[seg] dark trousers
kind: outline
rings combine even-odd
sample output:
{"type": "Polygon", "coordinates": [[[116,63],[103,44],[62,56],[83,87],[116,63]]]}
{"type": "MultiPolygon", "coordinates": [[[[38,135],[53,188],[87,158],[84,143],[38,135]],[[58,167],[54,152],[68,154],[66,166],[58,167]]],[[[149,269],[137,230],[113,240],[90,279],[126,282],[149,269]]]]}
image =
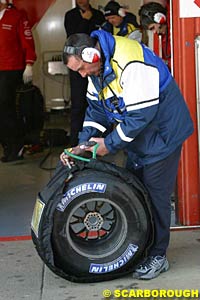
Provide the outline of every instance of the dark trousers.
{"type": "Polygon", "coordinates": [[[84,122],[85,111],[87,107],[86,95],[87,91],[88,79],[83,77],[78,73],[70,70],[70,78],[71,100],[71,112],[70,119],[71,117],[70,126],[70,142],[71,146],[76,146],[78,143],[78,136],[79,132],[82,130],[83,120],[84,122]]]}
{"type": "Polygon", "coordinates": [[[23,71],[0,71],[0,142],[3,145],[9,143],[14,143],[18,142],[18,140],[22,138],[23,132],[17,117],[16,108],[16,91],[17,87],[21,84],[22,80],[22,75],[23,71]]]}
{"type": "Polygon", "coordinates": [[[177,176],[178,164],[180,157],[182,147],[180,146],[170,155],[166,158],[158,162],[147,165],[140,169],[134,170],[134,174],[136,174],[140,179],[146,187],[150,196],[151,205],[154,222],[155,235],[153,244],[148,255],[165,255],[167,248],[169,244],[170,234],[171,210],[171,195],[175,187],[176,177],[177,176]]]}

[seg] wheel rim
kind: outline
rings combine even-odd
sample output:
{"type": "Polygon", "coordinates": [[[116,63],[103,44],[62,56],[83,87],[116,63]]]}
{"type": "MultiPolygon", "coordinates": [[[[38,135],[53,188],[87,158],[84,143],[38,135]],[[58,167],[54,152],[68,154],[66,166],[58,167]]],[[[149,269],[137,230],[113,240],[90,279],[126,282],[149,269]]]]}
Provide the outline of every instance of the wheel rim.
{"type": "Polygon", "coordinates": [[[82,256],[98,259],[106,257],[117,251],[123,244],[127,236],[127,230],[128,226],[126,217],[122,209],[115,203],[109,199],[103,198],[90,198],[92,199],[83,200],[72,209],[67,219],[64,229],[64,235],[68,240],[69,244],[76,252],[82,256]]]}

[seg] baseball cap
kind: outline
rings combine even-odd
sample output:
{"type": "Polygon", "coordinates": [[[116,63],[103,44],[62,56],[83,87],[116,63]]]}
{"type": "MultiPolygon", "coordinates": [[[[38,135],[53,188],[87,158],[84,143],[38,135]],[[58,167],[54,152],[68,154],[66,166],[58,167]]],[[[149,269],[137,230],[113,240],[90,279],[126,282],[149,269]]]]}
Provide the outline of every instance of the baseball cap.
{"type": "Polygon", "coordinates": [[[119,15],[119,11],[121,7],[122,8],[119,3],[118,3],[114,1],[109,1],[105,7],[104,8],[104,13],[105,17],[113,15],[119,15]]]}

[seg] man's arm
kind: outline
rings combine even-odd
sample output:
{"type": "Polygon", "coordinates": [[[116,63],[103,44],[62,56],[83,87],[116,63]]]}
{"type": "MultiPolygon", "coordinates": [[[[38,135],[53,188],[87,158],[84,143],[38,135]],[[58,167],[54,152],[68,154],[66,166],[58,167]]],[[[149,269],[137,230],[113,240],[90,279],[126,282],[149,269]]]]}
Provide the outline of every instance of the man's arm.
{"type": "Polygon", "coordinates": [[[107,131],[110,130],[110,125],[107,118],[106,117],[103,107],[102,108],[101,103],[96,100],[88,100],[89,104],[89,105],[86,111],[85,119],[84,119],[82,132],[80,133],[79,140],[80,144],[82,142],[87,141],[92,137],[100,137],[106,134],[107,131]]]}
{"type": "Polygon", "coordinates": [[[21,42],[25,57],[25,63],[31,65],[35,62],[37,57],[36,58],[35,46],[33,37],[30,25],[28,19],[24,16],[26,15],[22,14],[21,17],[19,24],[19,28],[18,28],[20,40],[21,42]]]}
{"type": "Polygon", "coordinates": [[[21,14],[21,18],[19,24],[19,30],[18,28],[21,43],[24,54],[25,63],[25,67],[23,75],[23,79],[24,83],[27,83],[32,81],[33,75],[32,65],[33,65],[37,57],[36,56],[34,40],[32,34],[30,25],[28,20],[25,14],[21,14]]]}

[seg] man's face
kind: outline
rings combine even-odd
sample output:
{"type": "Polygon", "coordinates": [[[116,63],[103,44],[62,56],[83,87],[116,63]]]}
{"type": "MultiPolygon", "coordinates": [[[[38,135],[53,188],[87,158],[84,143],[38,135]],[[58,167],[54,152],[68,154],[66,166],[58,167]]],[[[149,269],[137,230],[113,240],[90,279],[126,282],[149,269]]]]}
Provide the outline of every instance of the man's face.
{"type": "Polygon", "coordinates": [[[106,19],[107,21],[115,27],[119,26],[122,22],[123,20],[124,19],[120,16],[116,15],[110,15],[112,16],[107,16],[106,19]]]}
{"type": "Polygon", "coordinates": [[[76,0],[76,4],[83,10],[87,10],[89,6],[89,0],[76,0]]]}
{"type": "Polygon", "coordinates": [[[162,35],[166,33],[166,26],[168,25],[164,24],[161,24],[153,23],[148,25],[148,30],[152,31],[153,33],[157,33],[158,35],[162,35]]]}
{"type": "Polygon", "coordinates": [[[72,70],[79,73],[82,77],[85,77],[93,75],[95,76],[99,76],[100,74],[101,64],[100,59],[98,62],[94,63],[89,63],[85,62],[79,58],[75,56],[70,56],[68,62],[67,67],[72,70]]]}

